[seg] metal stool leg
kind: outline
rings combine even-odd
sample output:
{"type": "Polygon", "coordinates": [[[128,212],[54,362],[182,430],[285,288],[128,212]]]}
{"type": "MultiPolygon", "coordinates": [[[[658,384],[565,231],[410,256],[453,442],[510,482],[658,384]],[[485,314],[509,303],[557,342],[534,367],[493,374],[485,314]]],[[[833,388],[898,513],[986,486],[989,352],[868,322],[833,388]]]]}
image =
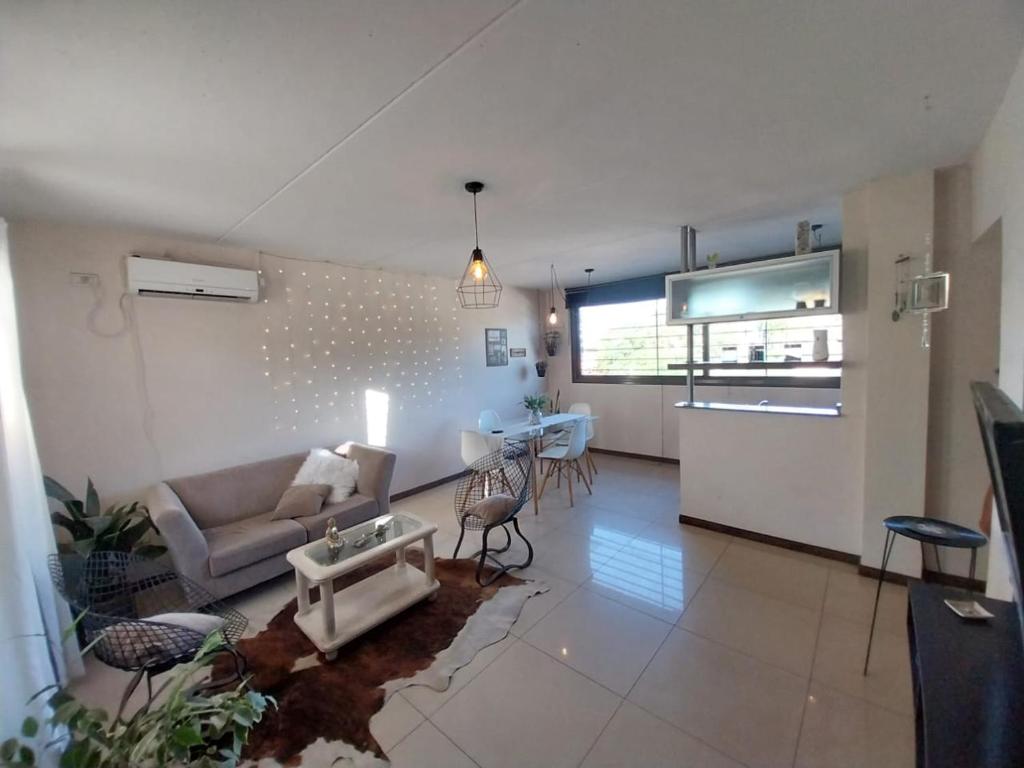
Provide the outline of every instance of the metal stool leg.
{"type": "Polygon", "coordinates": [[[885,541],[883,545],[883,556],[877,585],[868,643],[863,671],[863,675],[867,676],[871,651],[881,589],[886,571],[888,562],[895,540],[895,535],[893,531],[887,529],[885,541]]]}
{"type": "Polygon", "coordinates": [[[971,549],[971,554],[969,572],[969,576],[971,581],[973,582],[975,578],[976,560],[977,552],[977,548],[973,547],[971,549]]]}

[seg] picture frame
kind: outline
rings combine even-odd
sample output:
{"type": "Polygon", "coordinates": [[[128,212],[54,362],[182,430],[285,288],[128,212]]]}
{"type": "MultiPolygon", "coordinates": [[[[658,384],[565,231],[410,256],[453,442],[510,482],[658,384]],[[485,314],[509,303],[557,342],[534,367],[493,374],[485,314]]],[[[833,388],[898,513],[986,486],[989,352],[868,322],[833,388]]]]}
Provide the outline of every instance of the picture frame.
{"type": "Polygon", "coordinates": [[[503,328],[485,328],[485,345],[486,363],[487,367],[507,366],[509,358],[508,350],[507,329],[503,328]]]}

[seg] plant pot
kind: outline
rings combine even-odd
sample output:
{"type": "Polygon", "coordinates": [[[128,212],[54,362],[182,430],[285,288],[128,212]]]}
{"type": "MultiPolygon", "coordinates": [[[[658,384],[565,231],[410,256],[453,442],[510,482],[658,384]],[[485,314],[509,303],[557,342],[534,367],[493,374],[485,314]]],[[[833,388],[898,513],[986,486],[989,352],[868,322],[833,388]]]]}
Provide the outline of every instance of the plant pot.
{"type": "Polygon", "coordinates": [[[552,330],[545,333],[544,338],[545,348],[548,356],[556,356],[560,347],[561,335],[559,331],[552,330]]]}
{"type": "Polygon", "coordinates": [[[535,363],[535,366],[538,377],[545,377],[548,365],[546,361],[539,361],[535,363]]]}

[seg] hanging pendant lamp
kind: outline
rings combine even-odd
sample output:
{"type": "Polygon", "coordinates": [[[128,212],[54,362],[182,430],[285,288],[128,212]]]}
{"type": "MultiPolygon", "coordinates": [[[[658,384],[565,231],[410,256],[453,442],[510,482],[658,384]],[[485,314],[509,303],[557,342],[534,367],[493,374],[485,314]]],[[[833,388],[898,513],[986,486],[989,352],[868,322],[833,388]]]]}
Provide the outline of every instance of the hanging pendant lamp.
{"type": "Polygon", "coordinates": [[[496,308],[499,304],[502,286],[479,246],[479,241],[476,196],[484,187],[484,183],[477,181],[470,181],[465,184],[465,189],[473,195],[475,245],[471,257],[457,288],[458,297],[462,308],[467,309],[496,308]]]}

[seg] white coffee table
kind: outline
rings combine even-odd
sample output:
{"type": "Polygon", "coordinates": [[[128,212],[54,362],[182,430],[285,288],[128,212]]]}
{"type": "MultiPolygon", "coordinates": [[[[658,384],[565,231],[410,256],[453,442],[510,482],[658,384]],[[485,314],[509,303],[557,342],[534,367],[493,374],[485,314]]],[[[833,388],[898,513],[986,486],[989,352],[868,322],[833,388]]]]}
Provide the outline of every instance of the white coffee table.
{"type": "Polygon", "coordinates": [[[408,513],[398,513],[380,517],[341,532],[346,545],[333,557],[324,538],[288,552],[287,560],[295,568],[298,608],[294,620],[320,651],[324,652],[329,660],[336,658],[339,647],[423,599],[431,597],[440,586],[434,575],[433,535],[438,528],[408,513]],[[336,593],[332,590],[334,580],[372,561],[393,554],[396,560],[394,564],[336,593]],[[405,549],[416,541],[423,541],[424,571],[406,563],[405,549]],[[311,606],[308,589],[314,585],[319,586],[320,600],[311,606]]]}

